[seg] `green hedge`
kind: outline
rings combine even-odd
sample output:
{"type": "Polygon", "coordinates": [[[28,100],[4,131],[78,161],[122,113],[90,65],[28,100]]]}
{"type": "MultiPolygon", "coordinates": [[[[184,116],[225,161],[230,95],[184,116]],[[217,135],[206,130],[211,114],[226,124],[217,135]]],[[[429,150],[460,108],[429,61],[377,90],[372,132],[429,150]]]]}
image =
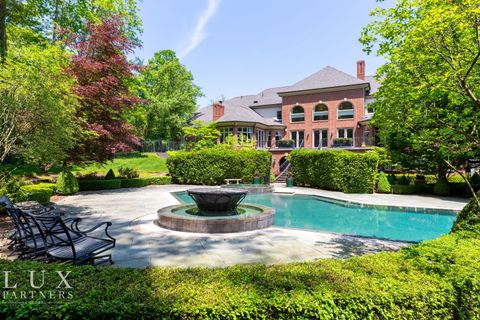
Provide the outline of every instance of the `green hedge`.
{"type": "Polygon", "coordinates": [[[11,271],[10,278],[19,283],[16,291],[31,291],[28,279],[28,270],[46,271],[45,284],[41,291],[55,290],[60,282],[54,271],[71,270],[67,279],[73,289],[62,291],[68,292],[72,298],[67,300],[38,296],[23,304],[9,296],[0,302],[0,318],[45,319],[140,319],[297,319],[313,318],[322,319],[477,319],[480,315],[480,238],[468,232],[463,231],[431,241],[409,247],[395,253],[383,253],[348,259],[324,259],[314,262],[267,266],[263,265],[235,266],[224,268],[158,268],[136,269],[105,267],[81,267],[20,261],[0,260],[0,269],[11,271]]]}
{"type": "Polygon", "coordinates": [[[420,189],[419,186],[415,185],[391,185],[391,187],[392,193],[397,194],[412,194],[419,193],[420,189]]]}
{"type": "Polygon", "coordinates": [[[26,200],[31,201],[36,201],[43,204],[50,202],[50,197],[54,194],[55,188],[55,184],[47,183],[41,183],[39,184],[35,184],[22,186],[21,188],[26,195],[26,200]]]}
{"type": "Polygon", "coordinates": [[[249,149],[234,150],[230,149],[213,148],[196,151],[183,151],[171,152],[169,158],[167,158],[167,164],[173,183],[188,184],[219,185],[224,183],[224,179],[235,178],[239,178],[245,183],[252,183],[257,172],[264,183],[266,175],[271,166],[271,152],[249,149]]]}
{"type": "Polygon", "coordinates": [[[127,188],[143,187],[149,185],[165,185],[171,183],[171,177],[167,176],[163,176],[159,177],[148,177],[144,178],[124,179],[118,179],[104,180],[100,179],[94,180],[79,180],[80,191],[106,190],[110,189],[127,188]]]}
{"type": "Polygon", "coordinates": [[[298,149],[291,152],[289,157],[296,185],[305,185],[330,190],[337,190],[349,193],[372,193],[375,189],[379,156],[375,153],[356,153],[344,150],[314,150],[298,149]]]}
{"type": "Polygon", "coordinates": [[[80,191],[91,191],[100,190],[117,189],[121,188],[121,179],[103,180],[97,179],[99,180],[78,180],[80,191]]]}

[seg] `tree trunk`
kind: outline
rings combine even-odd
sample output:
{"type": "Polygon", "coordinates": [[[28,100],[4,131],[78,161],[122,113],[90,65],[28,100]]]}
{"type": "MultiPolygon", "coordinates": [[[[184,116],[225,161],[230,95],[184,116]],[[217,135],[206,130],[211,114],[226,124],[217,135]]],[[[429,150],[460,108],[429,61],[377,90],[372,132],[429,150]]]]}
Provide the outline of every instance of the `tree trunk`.
{"type": "MultiPolygon", "coordinates": [[[[53,24],[52,37],[52,42],[54,42],[56,41],[57,33],[57,26],[59,11],[59,0],[55,0],[54,3],[54,14],[52,24],[53,24]]],[[[1,1],[3,0],[0,0],[1,1]]]]}
{"type": "Polygon", "coordinates": [[[9,0],[0,0],[0,62],[4,63],[6,56],[7,50],[6,31],[7,5],[7,1],[9,0]]]}

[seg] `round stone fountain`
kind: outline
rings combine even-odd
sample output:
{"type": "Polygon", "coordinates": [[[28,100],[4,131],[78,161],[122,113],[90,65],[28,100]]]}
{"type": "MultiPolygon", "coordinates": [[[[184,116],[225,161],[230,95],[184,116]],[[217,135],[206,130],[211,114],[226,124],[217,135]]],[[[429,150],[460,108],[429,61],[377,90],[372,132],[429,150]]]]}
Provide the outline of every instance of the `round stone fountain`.
{"type": "Polygon", "coordinates": [[[196,204],[169,206],[158,211],[158,219],[154,222],[161,227],[173,230],[180,231],[202,233],[227,233],[248,231],[266,228],[273,225],[275,209],[259,205],[247,204],[240,204],[248,193],[247,190],[228,188],[196,188],[187,190],[188,195],[194,200],[196,204]]]}

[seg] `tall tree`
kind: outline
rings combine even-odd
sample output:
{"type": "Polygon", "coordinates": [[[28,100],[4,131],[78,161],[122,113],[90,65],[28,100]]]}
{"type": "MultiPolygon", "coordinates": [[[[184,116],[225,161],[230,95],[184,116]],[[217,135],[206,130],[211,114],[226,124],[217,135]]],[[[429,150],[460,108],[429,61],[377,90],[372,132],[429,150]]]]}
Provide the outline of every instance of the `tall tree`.
{"type": "Polygon", "coordinates": [[[73,33],[83,33],[87,32],[86,26],[88,21],[92,21],[98,23],[110,15],[118,15],[123,21],[123,32],[133,41],[139,42],[138,37],[142,30],[141,25],[141,20],[138,15],[138,9],[137,0],[30,0],[26,1],[20,0],[0,0],[0,57],[5,58],[7,50],[6,32],[9,26],[24,27],[36,32],[51,41],[57,41],[62,29],[66,29],[73,33]]]}
{"type": "Polygon", "coordinates": [[[128,83],[137,67],[128,61],[127,55],[133,52],[136,44],[122,33],[123,22],[118,16],[111,16],[99,24],[87,23],[88,34],[71,34],[67,37],[66,44],[70,47],[75,49],[75,54],[72,58],[70,72],[76,79],[75,93],[79,96],[80,106],[77,110],[77,117],[82,120],[82,127],[89,134],[70,154],[70,160],[86,160],[105,161],[113,158],[116,151],[129,151],[138,144],[138,139],[132,132],[131,126],[127,124],[123,117],[125,110],[133,109],[140,99],[130,92],[128,83]]]}
{"type": "Polygon", "coordinates": [[[162,139],[173,140],[182,136],[182,129],[192,114],[196,109],[196,99],[202,95],[200,88],[194,84],[192,73],[185,68],[181,63],[174,52],[170,50],[164,50],[154,54],[154,57],[148,61],[148,65],[144,67],[137,79],[137,90],[142,97],[146,99],[148,103],[141,106],[133,113],[129,114],[129,121],[139,129],[139,133],[144,139],[149,140],[162,139]]]}
{"type": "Polygon", "coordinates": [[[73,78],[64,72],[64,68],[69,64],[69,58],[65,51],[60,48],[45,41],[32,45],[29,39],[35,36],[31,30],[13,27],[8,31],[14,33],[16,37],[9,37],[9,42],[12,46],[0,73],[0,162],[3,162],[7,155],[14,155],[27,161],[47,167],[52,164],[60,162],[67,156],[66,152],[75,145],[77,139],[80,135],[78,123],[74,117],[77,101],[71,90],[74,82],[73,78]]]}
{"type": "Polygon", "coordinates": [[[479,156],[480,144],[479,120],[480,112],[480,31],[480,0],[399,0],[394,8],[386,9],[378,9],[372,12],[376,20],[364,28],[361,39],[368,53],[376,49],[376,54],[385,58],[386,62],[377,72],[377,76],[381,81],[382,86],[376,95],[374,123],[379,127],[382,139],[397,160],[408,166],[436,169],[441,177],[449,168],[457,170],[462,167],[468,157],[479,156]]]}

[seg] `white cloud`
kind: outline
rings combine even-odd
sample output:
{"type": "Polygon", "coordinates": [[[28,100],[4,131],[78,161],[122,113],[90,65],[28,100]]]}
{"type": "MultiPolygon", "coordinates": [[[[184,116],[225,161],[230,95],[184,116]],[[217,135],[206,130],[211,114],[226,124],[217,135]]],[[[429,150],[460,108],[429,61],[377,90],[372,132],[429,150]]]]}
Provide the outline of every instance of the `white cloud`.
{"type": "Polygon", "coordinates": [[[215,14],[217,10],[221,0],[208,0],[208,5],[206,9],[202,12],[198,19],[193,32],[189,40],[188,44],[179,54],[180,58],[184,58],[187,55],[203,41],[207,36],[205,32],[206,25],[209,21],[215,14]]]}

